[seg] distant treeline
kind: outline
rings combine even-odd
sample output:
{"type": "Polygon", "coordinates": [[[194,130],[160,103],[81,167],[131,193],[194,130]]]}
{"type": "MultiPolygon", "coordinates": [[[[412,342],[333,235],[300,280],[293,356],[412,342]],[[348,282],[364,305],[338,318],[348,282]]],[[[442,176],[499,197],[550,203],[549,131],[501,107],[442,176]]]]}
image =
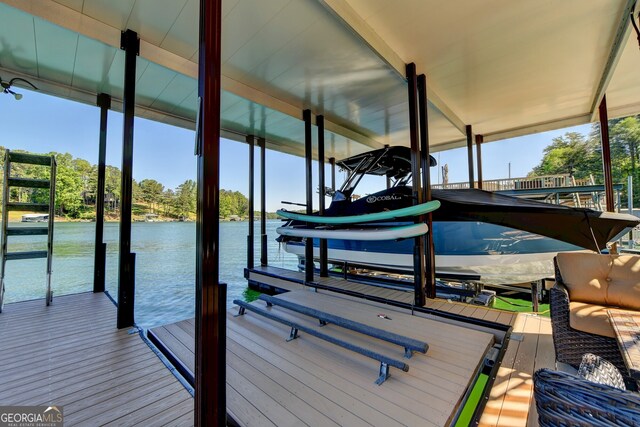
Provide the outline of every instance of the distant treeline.
{"type": "MultiPolygon", "coordinates": [[[[97,167],[86,160],[74,157],[68,153],[51,152],[47,155],[54,155],[57,163],[56,196],[55,206],[56,214],[70,218],[90,219],[95,217],[95,209],[97,185],[97,167]]],[[[158,181],[151,179],[144,179],[139,182],[133,180],[132,197],[134,204],[134,214],[153,213],[167,217],[179,219],[194,219],[196,212],[196,196],[197,186],[195,181],[187,180],[174,189],[166,188],[158,181]]],[[[119,168],[107,165],[105,171],[105,211],[107,215],[117,215],[120,204],[121,174],[119,168]]],[[[248,200],[242,193],[222,189],[220,193],[220,217],[232,216],[247,217],[248,200]]],[[[48,198],[48,189],[12,188],[10,196],[13,200],[24,202],[45,202],[48,198]]],[[[48,178],[49,169],[41,166],[13,163],[11,175],[27,178],[48,178]]],[[[0,182],[3,180],[6,148],[0,146],[0,182]]],[[[28,152],[20,150],[12,150],[18,152],[28,152]]]]}

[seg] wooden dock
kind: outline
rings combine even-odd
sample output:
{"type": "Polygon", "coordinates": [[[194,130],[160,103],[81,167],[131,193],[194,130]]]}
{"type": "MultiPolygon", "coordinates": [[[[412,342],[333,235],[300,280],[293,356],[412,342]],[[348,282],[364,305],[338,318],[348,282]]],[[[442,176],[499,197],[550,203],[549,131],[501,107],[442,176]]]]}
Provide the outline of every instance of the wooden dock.
{"type": "Polygon", "coordinates": [[[6,304],[0,318],[0,379],[0,405],[44,405],[63,406],[65,426],[80,425],[139,425],[143,426],[162,425],[193,425],[193,400],[190,394],[139,335],[136,328],[132,331],[116,329],[116,308],[104,293],[84,293],[57,297],[48,308],[43,300],[6,304]]]}
{"type": "MultiPolygon", "coordinates": [[[[411,367],[407,373],[392,368],[390,378],[380,386],[373,384],[378,375],[379,364],[371,359],[303,333],[299,339],[288,342],[289,328],[249,312],[243,316],[233,317],[236,310],[230,310],[227,319],[227,368],[228,412],[242,425],[311,425],[386,426],[399,425],[444,426],[453,420],[464,396],[484,361],[484,355],[494,342],[494,335],[411,315],[407,310],[387,306],[383,312],[391,320],[379,319],[380,309],[378,304],[339,295],[302,290],[278,296],[312,307],[321,307],[325,311],[406,335],[430,343],[427,354],[418,353],[405,360],[411,367]]],[[[183,321],[148,331],[181,359],[193,371],[194,326],[193,319],[183,321]]],[[[381,352],[401,358],[404,351],[399,347],[330,325],[322,327],[323,332],[358,345],[372,347],[381,352]]],[[[312,327],[320,327],[304,316],[287,311],[286,316],[312,327]]],[[[272,307],[281,314],[287,310],[272,307]]],[[[253,303],[264,308],[264,302],[253,303]]]]}
{"type": "MultiPolygon", "coordinates": [[[[512,334],[507,343],[505,354],[498,370],[483,413],[480,420],[480,426],[498,426],[513,427],[538,425],[533,394],[533,371],[543,368],[555,368],[555,354],[552,340],[550,319],[530,313],[515,313],[440,299],[427,299],[425,307],[436,311],[455,314],[496,323],[512,327],[512,334]]],[[[392,302],[411,303],[413,298],[412,291],[375,287],[333,277],[323,278],[317,276],[313,279],[320,284],[340,290],[364,294],[387,299],[392,302]]],[[[304,273],[273,267],[257,267],[249,272],[249,279],[261,283],[267,283],[285,290],[296,290],[308,288],[304,283],[304,273]]],[[[432,317],[416,311],[415,316],[432,317]]],[[[377,307],[386,307],[383,303],[377,307]]]]}

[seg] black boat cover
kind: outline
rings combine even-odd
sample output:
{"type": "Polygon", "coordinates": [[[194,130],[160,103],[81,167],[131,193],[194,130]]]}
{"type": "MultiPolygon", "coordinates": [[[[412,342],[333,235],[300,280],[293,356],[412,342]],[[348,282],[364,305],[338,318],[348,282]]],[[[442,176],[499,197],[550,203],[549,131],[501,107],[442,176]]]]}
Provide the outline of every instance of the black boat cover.
{"type": "Polygon", "coordinates": [[[433,189],[432,198],[441,202],[441,207],[433,213],[433,221],[479,221],[501,225],[538,234],[549,237],[585,248],[596,250],[596,241],[598,251],[606,248],[607,242],[615,239],[624,231],[640,224],[640,218],[627,214],[602,212],[584,208],[574,208],[512,197],[475,189],[437,190],[433,189]]]}

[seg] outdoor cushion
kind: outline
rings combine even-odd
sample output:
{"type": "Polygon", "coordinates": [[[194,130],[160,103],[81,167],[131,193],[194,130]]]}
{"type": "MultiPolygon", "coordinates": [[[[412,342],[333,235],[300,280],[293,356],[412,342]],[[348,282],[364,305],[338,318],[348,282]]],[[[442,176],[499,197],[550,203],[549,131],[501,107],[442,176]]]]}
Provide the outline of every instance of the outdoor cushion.
{"type": "Polygon", "coordinates": [[[570,301],[574,301],[614,307],[619,307],[634,310],[640,310],[640,257],[629,255],[609,255],[582,253],[559,253],[557,257],[558,264],[564,283],[568,290],[570,301]]]}
{"type": "Polygon", "coordinates": [[[609,321],[606,310],[610,307],[587,303],[571,301],[569,305],[569,323],[572,328],[580,331],[607,337],[615,338],[614,330],[609,321]]]}

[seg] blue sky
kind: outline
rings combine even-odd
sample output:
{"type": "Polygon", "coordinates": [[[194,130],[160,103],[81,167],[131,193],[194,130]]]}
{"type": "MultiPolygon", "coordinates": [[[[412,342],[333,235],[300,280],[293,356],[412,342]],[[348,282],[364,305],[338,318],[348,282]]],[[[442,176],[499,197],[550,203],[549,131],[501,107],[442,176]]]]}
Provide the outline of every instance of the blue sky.
{"type": "MultiPolygon", "coordinates": [[[[2,131],[0,135],[0,145],[13,149],[22,149],[35,152],[66,152],[95,164],[98,154],[99,108],[20,89],[24,96],[19,102],[11,96],[0,96],[0,114],[2,118],[2,131]]],[[[134,159],[133,178],[139,181],[145,178],[155,179],[169,188],[174,188],[188,179],[196,179],[196,160],[193,154],[194,135],[191,131],[143,119],[136,119],[135,125],[134,159]]],[[[510,163],[512,177],[524,176],[540,162],[544,149],[554,137],[561,135],[568,131],[589,132],[590,124],[577,127],[527,136],[483,145],[483,179],[488,180],[508,177],[510,163]]],[[[281,200],[305,202],[304,159],[272,151],[267,151],[267,210],[272,211],[282,207],[281,200]]],[[[246,144],[222,139],[221,147],[221,188],[248,193],[248,149],[246,144]]],[[[108,122],[107,163],[120,168],[122,159],[122,114],[110,111],[108,122]]],[[[450,183],[468,180],[466,148],[433,153],[440,165],[448,164],[450,183]]],[[[432,168],[432,182],[436,184],[441,177],[438,168],[432,168]]],[[[259,207],[259,194],[256,180],[256,207],[259,207]]],[[[366,192],[375,191],[374,187],[359,190],[366,192]]],[[[338,184],[342,177],[339,173],[337,177],[338,184]]],[[[314,164],[314,176],[318,172],[314,164]]]]}

